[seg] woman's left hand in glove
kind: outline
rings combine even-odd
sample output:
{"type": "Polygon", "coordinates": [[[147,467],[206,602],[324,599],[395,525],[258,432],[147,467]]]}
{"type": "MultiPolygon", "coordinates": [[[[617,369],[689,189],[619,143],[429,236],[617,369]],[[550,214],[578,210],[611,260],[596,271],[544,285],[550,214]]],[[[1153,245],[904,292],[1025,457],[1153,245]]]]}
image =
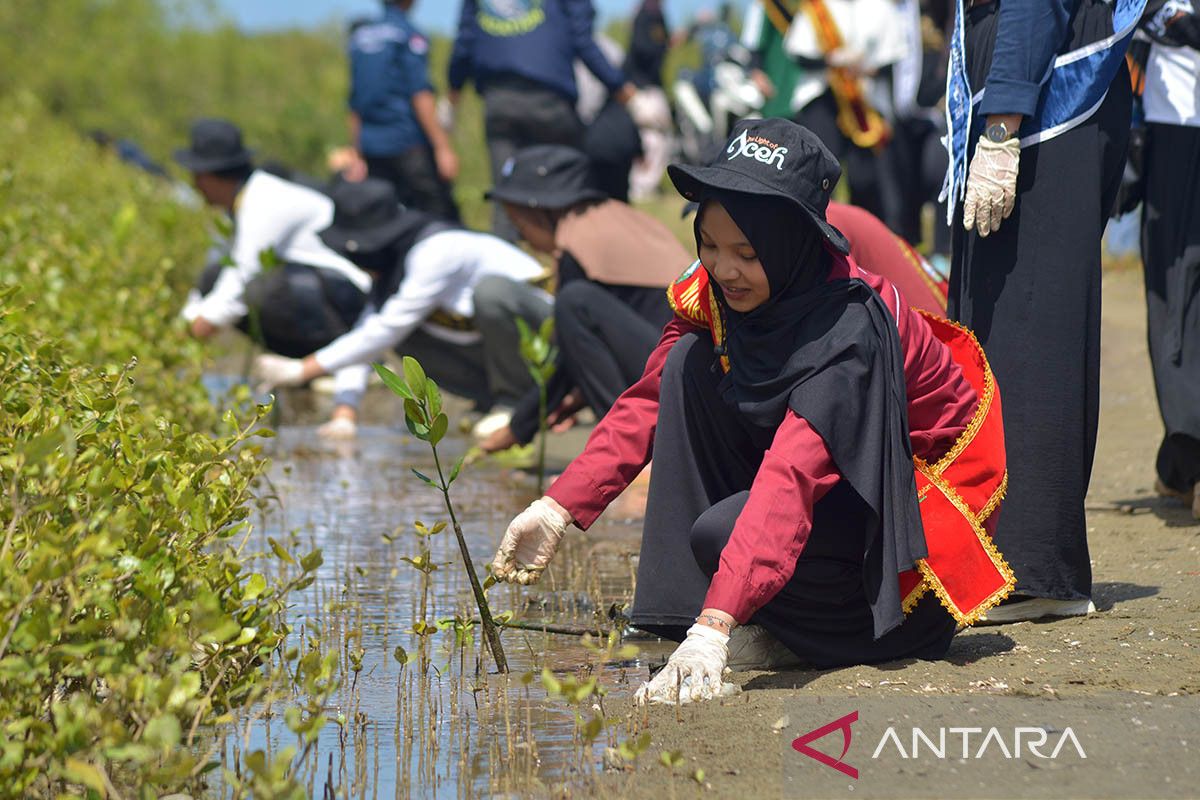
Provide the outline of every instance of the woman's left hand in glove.
{"type": "Polygon", "coordinates": [[[726,671],[729,635],[697,622],[688,630],[686,638],[670,657],[666,665],[651,680],[640,687],[635,696],[637,704],[656,703],[685,703],[711,699],[723,693],[723,676],[726,671]]]}

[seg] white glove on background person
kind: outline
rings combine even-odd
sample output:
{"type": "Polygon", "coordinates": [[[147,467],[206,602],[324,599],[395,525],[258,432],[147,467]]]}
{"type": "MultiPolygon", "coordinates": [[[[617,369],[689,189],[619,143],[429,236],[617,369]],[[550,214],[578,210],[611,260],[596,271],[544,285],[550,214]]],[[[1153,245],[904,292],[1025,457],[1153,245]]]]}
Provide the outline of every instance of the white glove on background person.
{"type": "Polygon", "coordinates": [[[545,498],[540,498],[514,518],[507,528],[492,564],[492,574],[499,580],[526,585],[536,583],[556,552],[560,541],[570,520],[545,498]]]}
{"type": "Polygon", "coordinates": [[[969,168],[964,205],[964,228],[969,231],[977,226],[979,235],[985,237],[999,229],[1002,220],[1009,217],[1015,206],[1020,153],[1019,139],[1012,137],[1001,143],[995,143],[981,136],[969,168]]]}
{"type": "Polygon", "coordinates": [[[331,440],[350,440],[356,438],[357,432],[357,426],[355,421],[344,417],[336,417],[318,427],[317,432],[321,438],[331,440]]]}
{"type": "Polygon", "coordinates": [[[258,383],[258,391],[263,394],[277,387],[297,386],[303,383],[303,361],[267,353],[258,355],[255,359],[252,372],[258,383]]]}
{"type": "Polygon", "coordinates": [[[651,680],[640,687],[634,696],[639,706],[648,703],[681,704],[709,699],[729,693],[723,686],[723,676],[726,671],[729,636],[711,627],[697,623],[688,629],[686,638],[673,653],[664,667],[651,680]]]}

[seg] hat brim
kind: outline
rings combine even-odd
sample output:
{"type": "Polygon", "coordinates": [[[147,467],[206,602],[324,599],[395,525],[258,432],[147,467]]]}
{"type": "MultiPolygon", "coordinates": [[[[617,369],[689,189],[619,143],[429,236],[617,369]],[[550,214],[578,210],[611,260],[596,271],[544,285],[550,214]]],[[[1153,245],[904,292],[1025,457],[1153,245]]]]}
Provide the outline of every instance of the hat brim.
{"type": "Polygon", "coordinates": [[[582,202],[608,199],[608,194],[596,189],[586,188],[575,190],[532,192],[506,187],[494,187],[485,193],[485,199],[492,201],[500,201],[527,208],[538,208],[554,210],[570,207],[582,202]]]}
{"type": "Polygon", "coordinates": [[[384,249],[394,242],[403,231],[405,224],[403,217],[398,215],[396,219],[369,229],[345,229],[334,224],[318,233],[319,238],[329,247],[338,253],[352,258],[355,254],[370,253],[384,249]]]}
{"type": "Polygon", "coordinates": [[[176,162],[189,171],[194,173],[217,172],[253,165],[253,150],[243,150],[238,153],[220,157],[207,157],[200,155],[189,149],[180,149],[173,152],[173,157],[176,162]]]}
{"type": "Polygon", "coordinates": [[[674,186],[685,199],[698,203],[714,190],[721,190],[781,198],[793,204],[809,218],[824,238],[840,253],[847,256],[850,251],[849,243],[843,234],[826,220],[824,215],[811,206],[780,190],[743,173],[720,166],[689,166],[673,164],[668,166],[668,174],[674,186]]]}

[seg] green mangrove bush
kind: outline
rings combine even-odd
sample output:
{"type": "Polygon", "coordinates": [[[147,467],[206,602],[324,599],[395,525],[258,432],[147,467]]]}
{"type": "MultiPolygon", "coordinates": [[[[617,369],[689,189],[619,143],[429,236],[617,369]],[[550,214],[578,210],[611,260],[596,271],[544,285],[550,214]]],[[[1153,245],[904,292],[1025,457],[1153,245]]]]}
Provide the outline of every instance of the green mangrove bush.
{"type": "MultiPolygon", "coordinates": [[[[244,403],[238,412],[217,413],[199,380],[200,354],[176,318],[195,253],[203,253],[205,217],[170,201],[168,189],[107,159],[25,99],[0,101],[0,797],[157,797],[163,792],[202,787],[223,746],[211,726],[268,697],[272,686],[289,684],[276,655],[289,632],[281,620],[288,592],[311,583],[320,553],[295,561],[288,553],[260,566],[242,550],[262,465],[256,424],[267,409],[244,403]]],[[[263,763],[240,772],[287,769],[263,763]]],[[[303,730],[315,722],[311,713],[292,727],[303,730]]]]}

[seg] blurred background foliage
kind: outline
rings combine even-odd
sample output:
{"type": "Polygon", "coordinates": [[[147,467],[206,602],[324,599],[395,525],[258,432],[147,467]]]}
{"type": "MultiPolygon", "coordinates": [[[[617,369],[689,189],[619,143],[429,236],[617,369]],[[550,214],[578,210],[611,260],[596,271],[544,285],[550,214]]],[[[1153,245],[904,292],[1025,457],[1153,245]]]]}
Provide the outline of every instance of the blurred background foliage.
{"type": "MultiPolygon", "coordinates": [[[[208,239],[209,216],[178,201],[172,185],[123,165],[64,122],[67,106],[59,99],[60,116],[46,113],[40,94],[10,85],[0,99],[0,797],[149,797],[205,785],[207,769],[220,766],[220,724],[279,693],[318,698],[287,721],[303,742],[316,734],[332,667],[321,653],[280,650],[290,632],[282,617],[289,593],[311,582],[321,554],[291,555],[282,544],[265,553],[250,552],[244,541],[251,510],[266,504],[257,426],[266,409],[252,405],[246,390],[225,415],[215,407],[201,381],[203,350],[187,334],[177,312],[208,239]]],[[[297,796],[286,750],[273,760],[251,754],[228,783],[254,782],[256,796],[297,796]]],[[[57,85],[48,74],[28,78],[57,85]]]]}
{"type": "MultiPolygon", "coordinates": [[[[171,162],[171,151],[186,144],[190,121],[200,116],[224,116],[239,124],[259,160],[272,160],[317,177],[325,177],[327,152],[347,142],[346,102],[348,83],[344,28],[332,24],[315,30],[251,33],[241,31],[205,0],[4,0],[0,5],[0,96],[22,90],[32,93],[49,112],[82,133],[96,129],[134,141],[179,177],[185,177],[171,162]]],[[[491,216],[482,195],[490,184],[480,102],[472,92],[466,91],[454,134],[462,169],[455,189],[468,225],[485,229],[491,216]]],[[[430,54],[430,76],[440,91],[444,90],[451,40],[433,36],[430,54]]],[[[679,68],[699,65],[699,52],[693,43],[672,49],[664,71],[669,82],[679,68]]],[[[629,41],[629,20],[613,20],[602,31],[624,47],[629,41]]]]}

